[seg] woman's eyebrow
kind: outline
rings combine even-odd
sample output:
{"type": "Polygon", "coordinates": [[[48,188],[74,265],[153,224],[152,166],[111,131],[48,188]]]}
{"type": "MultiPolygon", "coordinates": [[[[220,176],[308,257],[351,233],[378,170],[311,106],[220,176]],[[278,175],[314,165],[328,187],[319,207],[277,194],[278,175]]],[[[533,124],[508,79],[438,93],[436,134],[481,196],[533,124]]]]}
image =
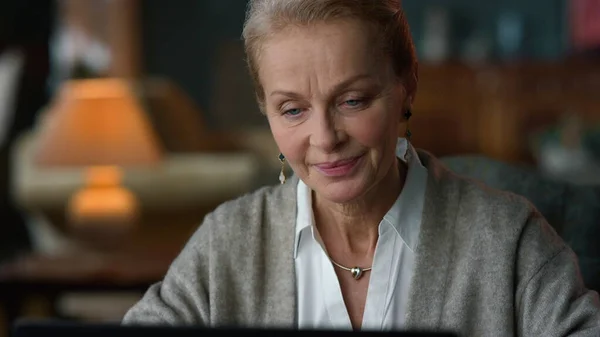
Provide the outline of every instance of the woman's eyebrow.
{"type": "MultiPolygon", "coordinates": [[[[336,93],[346,88],[350,85],[358,81],[363,80],[370,79],[374,79],[373,74],[359,74],[351,77],[341,82],[334,86],[334,87],[331,91],[332,93],[336,93]]],[[[281,90],[277,90],[272,92],[269,96],[281,95],[286,96],[291,98],[295,98],[299,99],[303,96],[293,91],[281,90]]]]}
{"type": "Polygon", "coordinates": [[[349,86],[356,82],[363,80],[371,80],[375,77],[371,74],[359,74],[354,76],[353,76],[343,81],[338,84],[332,89],[332,93],[336,93],[345,89],[349,86]]]}

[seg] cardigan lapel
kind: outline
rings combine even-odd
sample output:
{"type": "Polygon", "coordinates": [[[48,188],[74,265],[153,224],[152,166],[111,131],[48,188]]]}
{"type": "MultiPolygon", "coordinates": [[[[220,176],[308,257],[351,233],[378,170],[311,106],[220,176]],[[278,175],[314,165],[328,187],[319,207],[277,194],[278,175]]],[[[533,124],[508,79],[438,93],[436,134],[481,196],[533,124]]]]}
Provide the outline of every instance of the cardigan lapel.
{"type": "Polygon", "coordinates": [[[265,249],[265,261],[267,265],[264,285],[266,289],[264,325],[285,327],[296,326],[296,297],[295,266],[293,256],[293,249],[295,234],[296,206],[296,191],[299,179],[293,175],[281,188],[275,188],[273,194],[267,198],[264,222],[268,225],[264,235],[269,238],[263,241],[269,245],[271,249],[265,249]]]}
{"type": "Polygon", "coordinates": [[[447,289],[447,278],[452,258],[453,244],[454,240],[453,233],[460,196],[460,190],[457,179],[452,179],[451,173],[436,159],[429,153],[419,150],[419,157],[428,170],[428,175],[422,221],[418,244],[416,252],[414,272],[407,306],[406,323],[408,329],[440,328],[447,289]]]}

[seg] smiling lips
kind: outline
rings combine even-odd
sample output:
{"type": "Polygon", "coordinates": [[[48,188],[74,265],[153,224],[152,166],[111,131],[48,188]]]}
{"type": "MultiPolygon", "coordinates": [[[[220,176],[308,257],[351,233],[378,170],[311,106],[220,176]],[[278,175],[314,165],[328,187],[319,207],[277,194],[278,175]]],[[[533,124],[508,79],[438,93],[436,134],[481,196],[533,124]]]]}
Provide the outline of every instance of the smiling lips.
{"type": "Polygon", "coordinates": [[[340,177],[345,176],[350,174],[357,165],[363,156],[359,156],[348,159],[332,162],[323,163],[313,165],[316,169],[326,176],[333,177],[340,177]]]}

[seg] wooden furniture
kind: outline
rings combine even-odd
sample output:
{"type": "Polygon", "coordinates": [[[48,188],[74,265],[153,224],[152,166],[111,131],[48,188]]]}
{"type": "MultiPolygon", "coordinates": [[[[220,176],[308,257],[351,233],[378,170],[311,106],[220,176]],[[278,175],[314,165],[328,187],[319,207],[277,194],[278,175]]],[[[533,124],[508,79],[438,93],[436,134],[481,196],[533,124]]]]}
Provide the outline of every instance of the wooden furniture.
{"type": "MultiPolygon", "coordinates": [[[[97,317],[108,314],[94,312],[94,301],[84,301],[92,294],[96,294],[101,298],[103,294],[113,296],[108,310],[112,320],[122,315],[124,310],[135,302],[121,304],[115,298],[123,297],[125,301],[131,302],[142,295],[151,284],[162,279],[172,261],[179,253],[197,226],[198,222],[194,223],[145,226],[143,231],[138,232],[121,244],[114,244],[109,251],[93,251],[86,249],[80,249],[60,254],[51,255],[35,253],[27,253],[8,263],[0,265],[0,312],[4,313],[4,324],[7,329],[19,318],[36,317],[78,319],[85,318],[85,313],[80,312],[87,310],[97,317]],[[84,317],[74,317],[69,313],[60,310],[65,297],[84,296],[83,305],[76,309],[76,314],[84,317]]],[[[8,336],[8,331],[0,331],[0,336],[8,336]]]]}
{"type": "Polygon", "coordinates": [[[555,124],[566,114],[577,114],[589,125],[600,124],[600,64],[570,61],[560,63],[524,63],[508,65],[488,65],[477,68],[459,64],[448,64],[437,66],[422,65],[420,69],[419,84],[411,125],[415,145],[429,150],[438,156],[462,154],[482,154],[493,158],[511,162],[533,162],[529,147],[529,135],[537,129],[555,124]]]}

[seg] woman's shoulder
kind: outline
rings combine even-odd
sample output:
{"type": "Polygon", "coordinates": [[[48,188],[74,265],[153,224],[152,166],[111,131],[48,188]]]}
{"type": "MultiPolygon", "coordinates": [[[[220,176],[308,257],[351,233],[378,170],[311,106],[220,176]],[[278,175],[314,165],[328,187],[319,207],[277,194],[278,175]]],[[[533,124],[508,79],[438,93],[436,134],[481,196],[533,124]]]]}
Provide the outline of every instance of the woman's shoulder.
{"type": "Polygon", "coordinates": [[[480,230],[488,234],[496,234],[490,237],[501,236],[506,238],[513,237],[517,237],[532,218],[537,218],[541,216],[535,207],[529,200],[524,197],[511,192],[493,188],[478,180],[450,173],[450,179],[454,180],[455,184],[459,190],[459,194],[457,221],[457,226],[464,227],[474,233],[480,230]]]}
{"type": "Polygon", "coordinates": [[[225,202],[216,207],[213,211],[207,214],[191,241],[211,240],[213,244],[221,242],[229,244],[240,242],[248,243],[248,240],[260,240],[280,232],[286,232],[280,228],[293,228],[295,216],[295,193],[298,179],[291,178],[285,185],[265,186],[231,200],[225,202]]]}
{"type": "Polygon", "coordinates": [[[520,251],[522,255],[534,256],[538,259],[536,263],[543,263],[560,251],[564,249],[565,245],[563,241],[532,203],[524,197],[510,192],[492,188],[479,181],[465,177],[454,175],[451,179],[455,180],[460,189],[456,218],[454,225],[454,233],[460,233],[460,241],[467,247],[486,247],[484,251],[493,252],[489,256],[502,256],[503,253],[520,251]],[[529,252],[530,247],[537,247],[535,251],[529,252]],[[469,242],[478,244],[473,246],[469,242]]]}
{"type": "Polygon", "coordinates": [[[291,180],[287,183],[282,185],[264,186],[258,189],[240,196],[234,199],[224,202],[217,207],[208,215],[214,220],[228,220],[228,222],[234,222],[247,221],[261,216],[266,212],[270,212],[274,210],[280,210],[284,207],[289,205],[290,201],[295,200],[295,188],[297,184],[297,179],[291,180]]]}
{"type": "Polygon", "coordinates": [[[509,219],[516,220],[527,216],[535,211],[535,207],[525,197],[506,191],[490,187],[483,182],[473,178],[458,174],[453,171],[442,161],[426,151],[419,150],[419,156],[427,168],[430,180],[436,183],[443,199],[450,201],[458,198],[458,207],[475,216],[482,217],[496,217],[496,219],[509,219]]]}
{"type": "Polygon", "coordinates": [[[420,151],[420,156],[427,168],[430,177],[429,182],[434,184],[438,200],[444,200],[458,208],[458,217],[466,217],[472,220],[502,222],[516,223],[520,221],[524,222],[526,218],[536,211],[532,203],[522,196],[506,191],[490,187],[480,180],[458,174],[448,168],[446,164],[427,152],[420,151]]]}
{"type": "Polygon", "coordinates": [[[467,205],[471,205],[481,210],[494,211],[489,215],[498,214],[496,215],[507,214],[515,215],[522,214],[529,214],[536,209],[529,200],[522,196],[509,191],[502,190],[491,187],[478,180],[461,176],[456,176],[456,179],[460,180],[461,188],[461,201],[467,205]]]}

